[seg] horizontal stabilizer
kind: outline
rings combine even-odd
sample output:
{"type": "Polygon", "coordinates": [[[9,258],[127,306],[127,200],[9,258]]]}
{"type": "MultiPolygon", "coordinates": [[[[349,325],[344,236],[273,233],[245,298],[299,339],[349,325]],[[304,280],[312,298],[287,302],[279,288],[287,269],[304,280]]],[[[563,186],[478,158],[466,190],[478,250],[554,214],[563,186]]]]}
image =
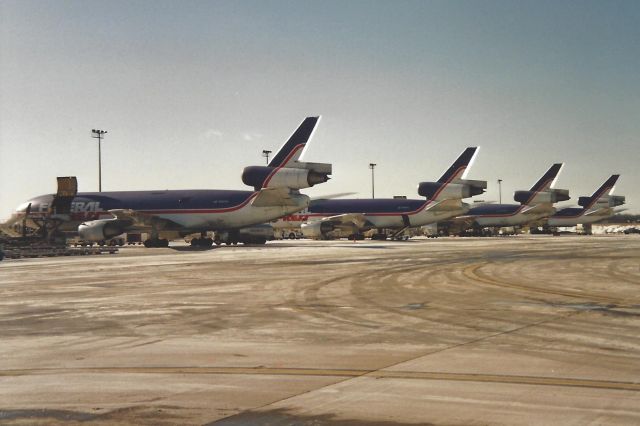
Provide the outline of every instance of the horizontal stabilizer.
{"type": "Polygon", "coordinates": [[[337,226],[343,225],[347,225],[354,226],[358,228],[362,228],[367,224],[367,220],[365,215],[361,213],[349,213],[328,217],[322,219],[322,222],[330,222],[337,226]]]}
{"type": "Polygon", "coordinates": [[[540,204],[536,204],[538,205],[534,205],[528,206],[524,208],[519,212],[522,214],[529,214],[538,213],[543,210],[548,210],[547,208],[540,204]]]}

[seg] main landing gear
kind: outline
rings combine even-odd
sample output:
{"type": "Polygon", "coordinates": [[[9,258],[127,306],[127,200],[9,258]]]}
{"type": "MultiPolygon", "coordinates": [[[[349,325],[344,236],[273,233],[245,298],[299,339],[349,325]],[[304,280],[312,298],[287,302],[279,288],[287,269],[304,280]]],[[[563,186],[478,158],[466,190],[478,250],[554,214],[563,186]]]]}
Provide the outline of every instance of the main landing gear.
{"type": "Polygon", "coordinates": [[[144,241],[144,246],[148,248],[164,247],[168,247],[170,242],[166,239],[154,238],[150,238],[144,241]]]}
{"type": "Polygon", "coordinates": [[[207,248],[212,247],[214,240],[211,238],[206,237],[204,238],[193,238],[189,244],[193,247],[200,247],[207,248]]]}

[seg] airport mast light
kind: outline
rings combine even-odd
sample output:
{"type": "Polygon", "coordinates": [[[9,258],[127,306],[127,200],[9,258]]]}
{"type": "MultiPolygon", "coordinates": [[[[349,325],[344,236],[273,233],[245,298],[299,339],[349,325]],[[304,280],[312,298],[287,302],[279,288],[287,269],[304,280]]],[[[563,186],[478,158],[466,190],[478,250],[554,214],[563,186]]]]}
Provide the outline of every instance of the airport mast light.
{"type": "Polygon", "coordinates": [[[262,156],[266,158],[266,163],[268,167],[269,161],[269,155],[273,152],[270,150],[263,150],[262,152],[262,156]]]}
{"type": "Polygon", "coordinates": [[[501,188],[502,179],[498,179],[497,181],[499,188],[499,201],[500,205],[502,203],[501,188]]]}
{"type": "Polygon", "coordinates": [[[99,192],[103,191],[102,190],[101,183],[101,140],[106,136],[104,136],[107,132],[107,131],[95,129],[92,129],[91,133],[91,137],[93,138],[97,138],[98,140],[99,162],[98,166],[99,176],[99,192]]]}
{"type": "Polygon", "coordinates": [[[370,162],[369,167],[371,169],[371,173],[372,191],[372,199],[375,199],[375,185],[374,174],[374,170],[377,165],[378,164],[372,163],[371,164],[370,162]]]}

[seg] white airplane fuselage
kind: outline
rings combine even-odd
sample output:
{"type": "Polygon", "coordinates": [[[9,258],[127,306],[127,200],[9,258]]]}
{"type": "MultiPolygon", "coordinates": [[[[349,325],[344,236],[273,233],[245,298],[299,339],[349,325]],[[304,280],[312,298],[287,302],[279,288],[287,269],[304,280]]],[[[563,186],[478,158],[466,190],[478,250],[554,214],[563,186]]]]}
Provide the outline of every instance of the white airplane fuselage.
{"type": "MultiPolygon", "coordinates": [[[[303,194],[292,194],[290,205],[283,205],[259,207],[252,204],[259,192],[243,191],[192,190],[167,190],[165,191],[134,191],[87,193],[80,193],[73,199],[68,220],[64,221],[60,230],[70,232],[75,231],[81,223],[99,219],[112,219],[113,215],[108,210],[130,209],[142,214],[148,214],[159,220],[166,220],[185,230],[219,230],[236,229],[267,222],[308,207],[309,197],[303,194]]],[[[54,195],[44,195],[33,199],[17,208],[13,222],[20,220],[26,215],[27,206],[31,204],[29,216],[30,220],[43,220],[49,215],[49,209],[54,195]]]]}

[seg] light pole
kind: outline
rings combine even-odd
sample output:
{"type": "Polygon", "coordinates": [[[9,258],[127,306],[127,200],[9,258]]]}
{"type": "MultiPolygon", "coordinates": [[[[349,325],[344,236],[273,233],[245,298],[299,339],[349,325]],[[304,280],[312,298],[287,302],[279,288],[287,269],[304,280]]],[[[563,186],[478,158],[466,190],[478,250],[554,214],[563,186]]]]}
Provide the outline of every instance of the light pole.
{"type": "Polygon", "coordinates": [[[272,151],[270,150],[263,150],[262,153],[263,157],[267,158],[266,159],[266,163],[268,166],[269,162],[269,156],[272,151]]]}
{"type": "Polygon", "coordinates": [[[101,141],[104,136],[107,132],[107,131],[100,130],[96,129],[92,129],[91,133],[91,137],[93,138],[97,138],[98,140],[99,152],[99,192],[101,192],[102,191],[101,186],[101,141]]]}
{"type": "Polygon", "coordinates": [[[499,186],[499,202],[501,205],[502,201],[501,192],[501,187],[502,179],[498,179],[497,182],[499,186]]]}
{"type": "Polygon", "coordinates": [[[373,163],[370,163],[369,166],[370,170],[371,168],[371,173],[372,191],[372,199],[375,199],[375,187],[374,174],[374,170],[377,164],[373,163]]]}

